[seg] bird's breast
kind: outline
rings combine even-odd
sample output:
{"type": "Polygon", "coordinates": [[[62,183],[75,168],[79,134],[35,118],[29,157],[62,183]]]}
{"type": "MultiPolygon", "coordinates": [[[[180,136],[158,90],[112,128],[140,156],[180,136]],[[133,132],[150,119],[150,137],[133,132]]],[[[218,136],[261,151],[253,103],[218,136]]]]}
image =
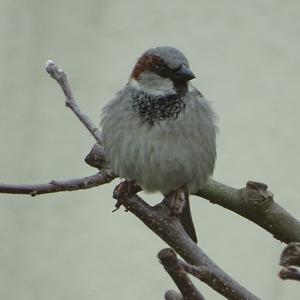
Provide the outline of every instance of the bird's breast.
{"type": "Polygon", "coordinates": [[[118,98],[105,108],[102,123],[103,143],[113,171],[123,178],[135,180],[147,191],[160,191],[165,193],[187,184],[190,191],[195,191],[201,187],[213,170],[215,159],[215,132],[216,128],[214,124],[212,114],[205,102],[200,102],[197,98],[181,99],[171,96],[163,101],[159,98],[149,100],[146,96],[140,96],[118,98]]]}
{"type": "Polygon", "coordinates": [[[181,97],[175,93],[166,94],[158,95],[151,95],[140,91],[132,93],[131,102],[132,108],[137,114],[140,117],[141,121],[145,122],[152,126],[156,123],[163,121],[167,121],[176,120],[181,112],[185,110],[185,103],[182,97],[181,97]]]}

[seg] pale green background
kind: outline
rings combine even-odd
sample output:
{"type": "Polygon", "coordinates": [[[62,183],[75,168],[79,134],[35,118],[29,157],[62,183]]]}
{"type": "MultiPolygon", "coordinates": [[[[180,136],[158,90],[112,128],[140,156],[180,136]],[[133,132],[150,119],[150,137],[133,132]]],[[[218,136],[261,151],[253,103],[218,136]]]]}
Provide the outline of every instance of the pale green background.
{"type": "MultiPolygon", "coordinates": [[[[160,45],[174,45],[186,54],[197,77],[193,82],[208,99],[212,100],[219,117],[218,159],[214,178],[240,188],[249,179],[268,183],[278,203],[300,218],[299,192],[299,173],[300,55],[300,2],[276,0],[202,1],[128,1],[76,1],[0,0],[0,141],[0,181],[11,183],[31,183],[85,176],[96,172],[82,161],[94,141],[71,112],[64,107],[64,98],[58,86],[44,71],[44,62],[51,58],[66,70],[82,109],[98,124],[101,108],[127,80],[132,67],[139,55],[149,47],[160,45]]],[[[19,300],[162,299],[164,291],[175,286],[156,259],[156,253],[166,246],[132,215],[121,210],[112,215],[114,201],[110,198],[115,183],[87,191],[55,194],[33,198],[25,196],[0,195],[0,299],[19,300]]],[[[263,299],[299,299],[300,283],[280,281],[277,276],[279,256],[284,246],[260,228],[236,215],[199,198],[194,198],[192,202],[194,217],[201,247],[232,276],[263,299]]],[[[224,299],[203,284],[196,283],[207,299],[224,299]]]]}

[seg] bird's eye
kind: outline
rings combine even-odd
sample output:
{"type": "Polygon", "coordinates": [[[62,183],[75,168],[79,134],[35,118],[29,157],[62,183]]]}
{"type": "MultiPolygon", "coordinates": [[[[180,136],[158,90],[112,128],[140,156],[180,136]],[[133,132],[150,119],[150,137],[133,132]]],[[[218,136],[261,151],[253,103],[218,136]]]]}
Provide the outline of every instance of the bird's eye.
{"type": "Polygon", "coordinates": [[[161,71],[166,69],[166,66],[159,64],[160,65],[155,65],[155,69],[161,71]]]}
{"type": "Polygon", "coordinates": [[[156,64],[154,67],[154,69],[155,73],[162,77],[167,78],[172,78],[170,77],[172,72],[172,71],[167,65],[163,64],[156,64]]]}
{"type": "Polygon", "coordinates": [[[180,65],[172,70],[175,72],[179,71],[182,67],[182,65],[180,65]]]}

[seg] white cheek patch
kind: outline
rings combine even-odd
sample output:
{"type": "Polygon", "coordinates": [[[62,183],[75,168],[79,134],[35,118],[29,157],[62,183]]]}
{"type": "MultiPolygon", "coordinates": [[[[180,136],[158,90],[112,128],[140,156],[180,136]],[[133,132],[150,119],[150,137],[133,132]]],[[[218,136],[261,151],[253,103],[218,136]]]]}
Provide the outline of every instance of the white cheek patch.
{"type": "Polygon", "coordinates": [[[146,93],[157,96],[159,95],[166,94],[175,93],[173,82],[168,78],[164,78],[159,76],[159,75],[153,73],[145,72],[140,75],[139,80],[136,80],[132,78],[129,83],[131,86],[138,90],[140,90],[146,93]]]}

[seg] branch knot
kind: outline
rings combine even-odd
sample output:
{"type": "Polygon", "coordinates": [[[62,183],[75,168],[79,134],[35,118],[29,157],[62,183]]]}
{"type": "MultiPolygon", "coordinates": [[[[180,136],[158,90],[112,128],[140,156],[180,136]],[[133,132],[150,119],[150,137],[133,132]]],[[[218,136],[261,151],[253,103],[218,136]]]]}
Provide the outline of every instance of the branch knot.
{"type": "Polygon", "coordinates": [[[252,181],[248,181],[245,188],[242,189],[242,195],[243,199],[247,201],[251,201],[253,205],[257,206],[273,200],[273,194],[272,192],[268,190],[268,186],[266,184],[258,182],[252,181]]]}

